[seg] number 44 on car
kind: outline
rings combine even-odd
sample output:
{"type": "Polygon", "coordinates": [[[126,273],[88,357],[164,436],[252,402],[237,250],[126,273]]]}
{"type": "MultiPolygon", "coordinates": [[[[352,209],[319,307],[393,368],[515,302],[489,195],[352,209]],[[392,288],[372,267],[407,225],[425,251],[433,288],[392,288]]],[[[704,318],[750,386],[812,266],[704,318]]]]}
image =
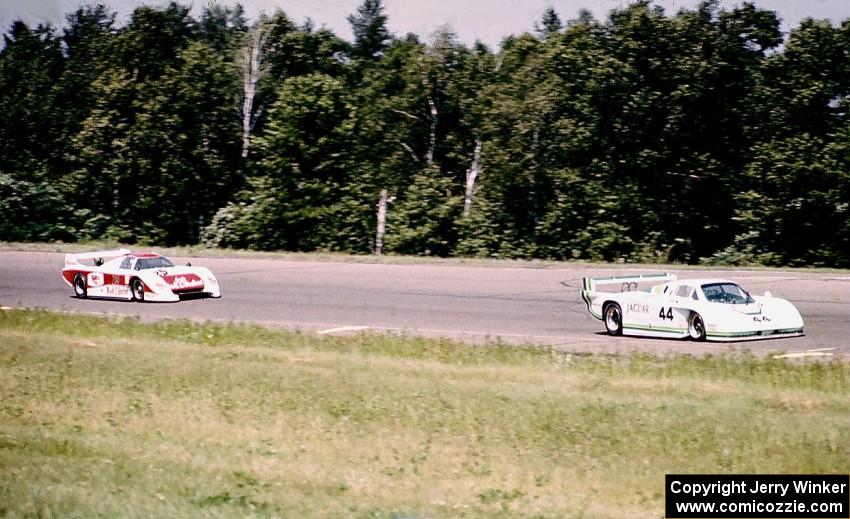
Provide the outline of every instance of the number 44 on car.
{"type": "Polygon", "coordinates": [[[583,277],[581,296],[592,316],[603,321],[608,334],[672,338],[690,338],[694,340],[734,341],[803,336],[803,319],[793,304],[786,300],[774,297],[768,291],[762,296],[753,296],[737,283],[723,279],[690,279],[678,280],[675,275],[665,273],[597,278],[583,277]],[[619,287],[619,292],[598,290],[610,286],[619,287]],[[639,284],[654,283],[650,288],[639,290],[639,284]]]}

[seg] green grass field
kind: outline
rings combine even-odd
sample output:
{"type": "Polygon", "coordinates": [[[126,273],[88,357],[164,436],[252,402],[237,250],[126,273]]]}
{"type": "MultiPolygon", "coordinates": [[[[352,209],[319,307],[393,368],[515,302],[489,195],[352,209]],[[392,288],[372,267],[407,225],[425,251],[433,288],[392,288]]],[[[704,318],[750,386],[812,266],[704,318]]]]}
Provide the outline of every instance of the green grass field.
{"type": "Polygon", "coordinates": [[[536,349],[499,346],[476,347],[444,341],[369,335],[335,338],[272,331],[252,326],[162,322],[153,324],[33,311],[0,311],[0,517],[536,517],[634,518],[662,517],[664,473],[846,473],[850,467],[850,365],[843,363],[795,363],[768,358],[724,357],[579,356],[536,349]]]}

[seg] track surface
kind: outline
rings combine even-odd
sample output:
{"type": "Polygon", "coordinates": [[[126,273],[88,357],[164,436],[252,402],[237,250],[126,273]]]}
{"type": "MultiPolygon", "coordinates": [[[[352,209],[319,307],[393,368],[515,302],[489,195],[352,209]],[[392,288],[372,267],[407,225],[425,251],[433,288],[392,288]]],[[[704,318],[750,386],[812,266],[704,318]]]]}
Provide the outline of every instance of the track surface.
{"type": "MultiPolygon", "coordinates": [[[[366,329],[455,338],[476,342],[499,339],[505,342],[546,344],[570,351],[615,352],[635,351],[704,353],[746,349],[762,353],[782,351],[807,356],[850,356],[850,275],[788,271],[673,271],[682,279],[692,277],[722,277],[739,281],[756,295],[768,290],[795,303],[805,320],[806,337],[723,344],[670,340],[607,337],[602,323],[589,316],[579,294],[581,277],[648,272],[644,269],[524,268],[343,263],[231,258],[191,258],[192,263],[209,267],[217,276],[224,296],[220,299],[203,299],[164,304],[75,299],[60,277],[64,256],[58,253],[0,251],[0,305],[48,308],[67,311],[135,315],[145,319],[182,318],[254,322],[328,334],[352,333],[366,329]]],[[[186,258],[174,257],[175,262],[186,262],[186,258]]]]}

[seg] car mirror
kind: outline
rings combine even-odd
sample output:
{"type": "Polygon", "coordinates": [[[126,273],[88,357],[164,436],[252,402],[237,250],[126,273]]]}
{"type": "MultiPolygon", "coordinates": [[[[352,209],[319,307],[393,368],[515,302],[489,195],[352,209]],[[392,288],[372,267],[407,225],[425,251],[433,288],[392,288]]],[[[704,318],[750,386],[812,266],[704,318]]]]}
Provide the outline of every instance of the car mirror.
{"type": "Polygon", "coordinates": [[[191,262],[187,262],[186,265],[187,266],[192,266],[191,262]]]}
{"type": "Polygon", "coordinates": [[[765,291],[764,294],[765,297],[772,297],[772,293],[769,291],[765,291]]]}

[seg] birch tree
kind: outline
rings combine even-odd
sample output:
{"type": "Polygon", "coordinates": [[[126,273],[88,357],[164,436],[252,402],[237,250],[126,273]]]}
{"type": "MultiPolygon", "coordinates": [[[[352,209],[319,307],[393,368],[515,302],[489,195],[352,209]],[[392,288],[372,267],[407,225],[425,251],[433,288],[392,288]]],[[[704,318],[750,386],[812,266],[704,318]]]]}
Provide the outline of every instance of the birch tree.
{"type": "Polygon", "coordinates": [[[239,59],[239,70],[242,86],[242,101],[240,110],[242,121],[242,159],[247,158],[250,150],[251,133],[263,110],[263,106],[255,108],[254,104],[257,93],[258,82],[268,73],[268,66],[263,63],[265,49],[268,38],[274,26],[263,16],[248,32],[243,45],[240,50],[239,59]]]}
{"type": "Polygon", "coordinates": [[[387,205],[394,200],[394,196],[392,199],[388,197],[387,189],[382,189],[380,193],[377,215],[377,226],[375,244],[375,255],[382,255],[384,235],[385,235],[387,212],[387,205]]]}
{"type": "Polygon", "coordinates": [[[425,158],[426,160],[426,167],[430,167],[433,163],[436,144],[436,136],[439,112],[433,98],[429,92],[430,86],[427,80],[423,78],[422,83],[423,89],[424,89],[429,109],[429,136],[428,145],[425,158]]]}
{"type": "Polygon", "coordinates": [[[480,164],[480,157],[482,145],[482,141],[481,138],[476,138],[472,162],[466,173],[465,196],[464,201],[463,214],[464,218],[468,216],[473,200],[475,192],[475,183],[481,171],[480,164]]]}

